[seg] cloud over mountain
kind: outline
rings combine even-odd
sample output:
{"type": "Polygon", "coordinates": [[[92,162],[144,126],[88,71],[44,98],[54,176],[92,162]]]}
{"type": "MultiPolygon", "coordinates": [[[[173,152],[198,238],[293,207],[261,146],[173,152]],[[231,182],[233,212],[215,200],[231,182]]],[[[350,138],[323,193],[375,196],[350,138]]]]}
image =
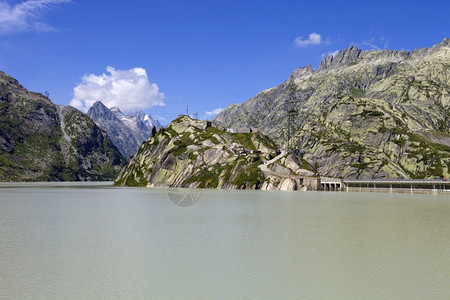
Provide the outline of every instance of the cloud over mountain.
{"type": "Polygon", "coordinates": [[[223,108],[217,108],[212,111],[206,111],[205,113],[207,117],[211,117],[215,116],[224,110],[223,108]]]}
{"type": "Polygon", "coordinates": [[[141,110],[150,108],[156,105],[164,106],[164,94],[159,91],[159,87],[154,83],[150,83],[146,70],[139,67],[126,70],[117,70],[109,65],[105,70],[110,74],[100,74],[102,75],[89,74],[82,77],[82,82],[77,85],[74,89],[74,96],[69,104],[83,111],[85,111],[97,101],[101,101],[105,106],[110,107],[116,106],[124,111],[141,110]]]}
{"type": "Polygon", "coordinates": [[[294,42],[296,46],[301,47],[307,47],[313,45],[319,45],[323,43],[323,41],[321,35],[316,33],[311,33],[307,39],[303,39],[302,35],[296,38],[295,38],[294,42]]]}

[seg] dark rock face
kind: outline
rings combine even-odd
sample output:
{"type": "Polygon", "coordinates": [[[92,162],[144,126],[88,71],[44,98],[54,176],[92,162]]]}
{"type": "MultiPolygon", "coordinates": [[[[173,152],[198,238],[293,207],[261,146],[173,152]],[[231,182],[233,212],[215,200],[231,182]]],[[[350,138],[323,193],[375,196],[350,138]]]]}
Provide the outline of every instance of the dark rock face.
{"type": "Polygon", "coordinates": [[[97,101],[89,110],[87,114],[90,118],[94,120],[97,119],[102,119],[110,121],[117,121],[117,119],[113,113],[105,106],[104,106],[102,102],[98,101],[97,101]]]}
{"type": "Polygon", "coordinates": [[[130,115],[126,115],[120,111],[118,107],[107,108],[102,102],[98,101],[88,110],[87,114],[98,126],[107,132],[111,140],[127,160],[134,155],[141,144],[150,137],[152,128],[154,125],[158,130],[162,127],[159,123],[141,111],[130,115]]]}
{"type": "Polygon", "coordinates": [[[74,181],[97,180],[112,180],[121,168],[125,162],[115,146],[110,142],[106,134],[85,115],[72,107],[59,106],[54,104],[46,97],[38,93],[29,92],[14,79],[0,71],[0,181],[52,181],[69,180],[74,181]]]}
{"type": "Polygon", "coordinates": [[[301,150],[309,164],[318,168],[318,173],[323,176],[354,178],[437,178],[450,175],[450,149],[447,144],[450,137],[450,39],[444,39],[441,43],[429,48],[424,48],[412,51],[379,50],[363,51],[353,46],[340,52],[335,56],[324,57],[317,71],[309,67],[296,69],[286,81],[278,86],[261,92],[247,102],[230,105],[213,120],[216,124],[229,128],[257,128],[263,133],[268,135],[283,148],[287,146],[288,110],[293,109],[298,112],[293,121],[290,144],[301,150]]]}
{"type": "Polygon", "coordinates": [[[125,158],[128,160],[129,157],[135,153],[132,152],[136,151],[140,144],[136,139],[131,129],[123,124],[113,112],[105,106],[99,100],[88,110],[87,115],[101,128],[107,132],[111,140],[125,158]]]}
{"type": "Polygon", "coordinates": [[[322,60],[319,66],[319,70],[330,69],[339,68],[345,66],[350,63],[356,61],[359,57],[361,53],[361,50],[354,46],[352,46],[349,48],[341,51],[335,56],[329,56],[327,57],[322,60]]]}

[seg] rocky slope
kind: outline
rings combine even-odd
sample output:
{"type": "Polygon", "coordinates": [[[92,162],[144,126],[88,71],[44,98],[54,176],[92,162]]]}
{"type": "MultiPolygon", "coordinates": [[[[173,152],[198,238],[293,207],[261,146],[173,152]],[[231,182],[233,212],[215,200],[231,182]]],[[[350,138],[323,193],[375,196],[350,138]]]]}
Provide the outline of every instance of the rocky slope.
{"type": "Polygon", "coordinates": [[[107,108],[102,102],[98,101],[88,110],[87,114],[99,127],[106,131],[111,140],[128,161],[130,156],[134,155],[142,143],[150,137],[153,125],[157,130],[162,127],[161,124],[150,116],[141,111],[126,115],[120,111],[118,107],[107,108]]]}
{"type": "Polygon", "coordinates": [[[317,168],[320,175],[350,178],[435,178],[449,175],[450,163],[450,105],[450,39],[444,39],[441,43],[429,48],[418,49],[412,52],[388,50],[363,51],[353,46],[340,52],[335,56],[325,57],[316,71],[310,66],[296,69],[287,81],[276,87],[263,91],[245,103],[231,105],[215,118],[214,122],[228,128],[257,128],[285,148],[287,144],[287,127],[292,129],[290,144],[301,151],[306,162],[317,168]],[[288,126],[288,110],[292,111],[292,125],[288,126]]]}
{"type": "Polygon", "coordinates": [[[112,180],[125,163],[125,161],[117,149],[110,141],[107,136],[89,117],[72,107],[55,105],[46,97],[38,93],[29,92],[14,79],[0,71],[0,181],[57,181],[112,180]]]}
{"type": "Polygon", "coordinates": [[[165,129],[161,130],[142,145],[130,162],[121,172],[114,184],[124,186],[177,187],[189,187],[235,189],[260,189],[283,190],[308,189],[308,184],[306,180],[300,182],[299,177],[312,176],[312,172],[303,168],[308,168],[304,161],[299,160],[294,156],[278,150],[275,144],[269,139],[258,132],[248,133],[230,133],[217,126],[212,127],[210,122],[192,119],[186,116],[180,116],[165,129]]]}

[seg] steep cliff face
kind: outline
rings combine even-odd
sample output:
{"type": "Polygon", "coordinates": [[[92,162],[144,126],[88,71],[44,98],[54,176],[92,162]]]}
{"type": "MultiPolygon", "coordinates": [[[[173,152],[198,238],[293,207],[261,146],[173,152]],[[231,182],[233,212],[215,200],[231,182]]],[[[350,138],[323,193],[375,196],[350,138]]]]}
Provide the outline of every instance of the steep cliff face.
{"type": "Polygon", "coordinates": [[[134,155],[142,143],[150,137],[153,125],[157,129],[162,128],[161,124],[150,116],[141,111],[127,115],[121,112],[118,107],[107,108],[102,102],[98,101],[88,110],[87,115],[101,128],[106,131],[111,140],[128,162],[130,156],[134,155]]]}
{"type": "Polygon", "coordinates": [[[214,122],[227,128],[257,128],[284,148],[287,144],[287,127],[292,129],[290,144],[304,153],[303,158],[311,165],[317,166],[319,175],[352,178],[435,178],[449,175],[450,165],[450,105],[450,39],[444,39],[440,44],[411,52],[387,50],[364,52],[353,46],[333,56],[325,57],[316,71],[310,66],[295,70],[286,82],[276,87],[263,91],[245,103],[231,105],[215,118],[214,122]],[[292,126],[288,126],[288,110],[293,111],[292,126]]]}
{"type": "Polygon", "coordinates": [[[161,130],[142,145],[130,162],[121,172],[115,183],[124,186],[196,187],[207,188],[238,189],[281,189],[285,190],[302,189],[308,189],[307,184],[303,185],[294,179],[299,176],[313,176],[312,172],[308,170],[309,166],[305,162],[278,150],[276,146],[271,140],[257,132],[249,133],[229,133],[220,128],[210,126],[209,122],[192,119],[186,116],[181,116],[175,120],[165,129],[161,130]]]}
{"type": "Polygon", "coordinates": [[[16,80],[0,71],[0,181],[49,181],[72,180],[113,180],[125,162],[115,146],[109,140],[105,132],[95,125],[90,118],[72,107],[60,106],[54,104],[46,97],[38,93],[30,92],[20,85],[16,80]]]}

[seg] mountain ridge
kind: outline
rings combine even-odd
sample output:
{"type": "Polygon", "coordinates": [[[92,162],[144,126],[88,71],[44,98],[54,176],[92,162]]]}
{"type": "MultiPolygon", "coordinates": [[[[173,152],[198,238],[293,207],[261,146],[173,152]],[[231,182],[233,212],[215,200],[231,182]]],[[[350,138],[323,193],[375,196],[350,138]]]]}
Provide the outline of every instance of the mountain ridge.
{"type": "Polygon", "coordinates": [[[96,101],[88,111],[87,114],[98,126],[107,132],[111,140],[128,162],[130,157],[134,155],[142,143],[150,137],[153,125],[157,131],[162,127],[157,120],[155,120],[150,116],[141,111],[133,112],[127,115],[122,112],[119,107],[114,107],[108,108],[100,101],[96,101]]]}
{"type": "Polygon", "coordinates": [[[47,97],[39,93],[31,92],[26,89],[15,79],[0,70],[0,181],[63,181],[112,180],[125,163],[117,149],[109,140],[106,133],[96,126],[91,119],[73,107],[53,104],[47,97]]]}
{"type": "Polygon", "coordinates": [[[262,91],[246,102],[229,105],[212,121],[227,128],[257,128],[285,147],[287,143],[288,109],[299,112],[293,121],[291,143],[301,150],[310,165],[318,165],[320,175],[351,178],[435,178],[449,175],[449,152],[445,142],[449,136],[450,68],[450,38],[430,48],[423,48],[412,51],[382,50],[363,51],[353,46],[341,51],[336,55],[323,58],[316,71],[310,65],[294,70],[286,81],[275,87],[262,91]],[[418,152],[421,147],[424,153],[418,152]]]}

